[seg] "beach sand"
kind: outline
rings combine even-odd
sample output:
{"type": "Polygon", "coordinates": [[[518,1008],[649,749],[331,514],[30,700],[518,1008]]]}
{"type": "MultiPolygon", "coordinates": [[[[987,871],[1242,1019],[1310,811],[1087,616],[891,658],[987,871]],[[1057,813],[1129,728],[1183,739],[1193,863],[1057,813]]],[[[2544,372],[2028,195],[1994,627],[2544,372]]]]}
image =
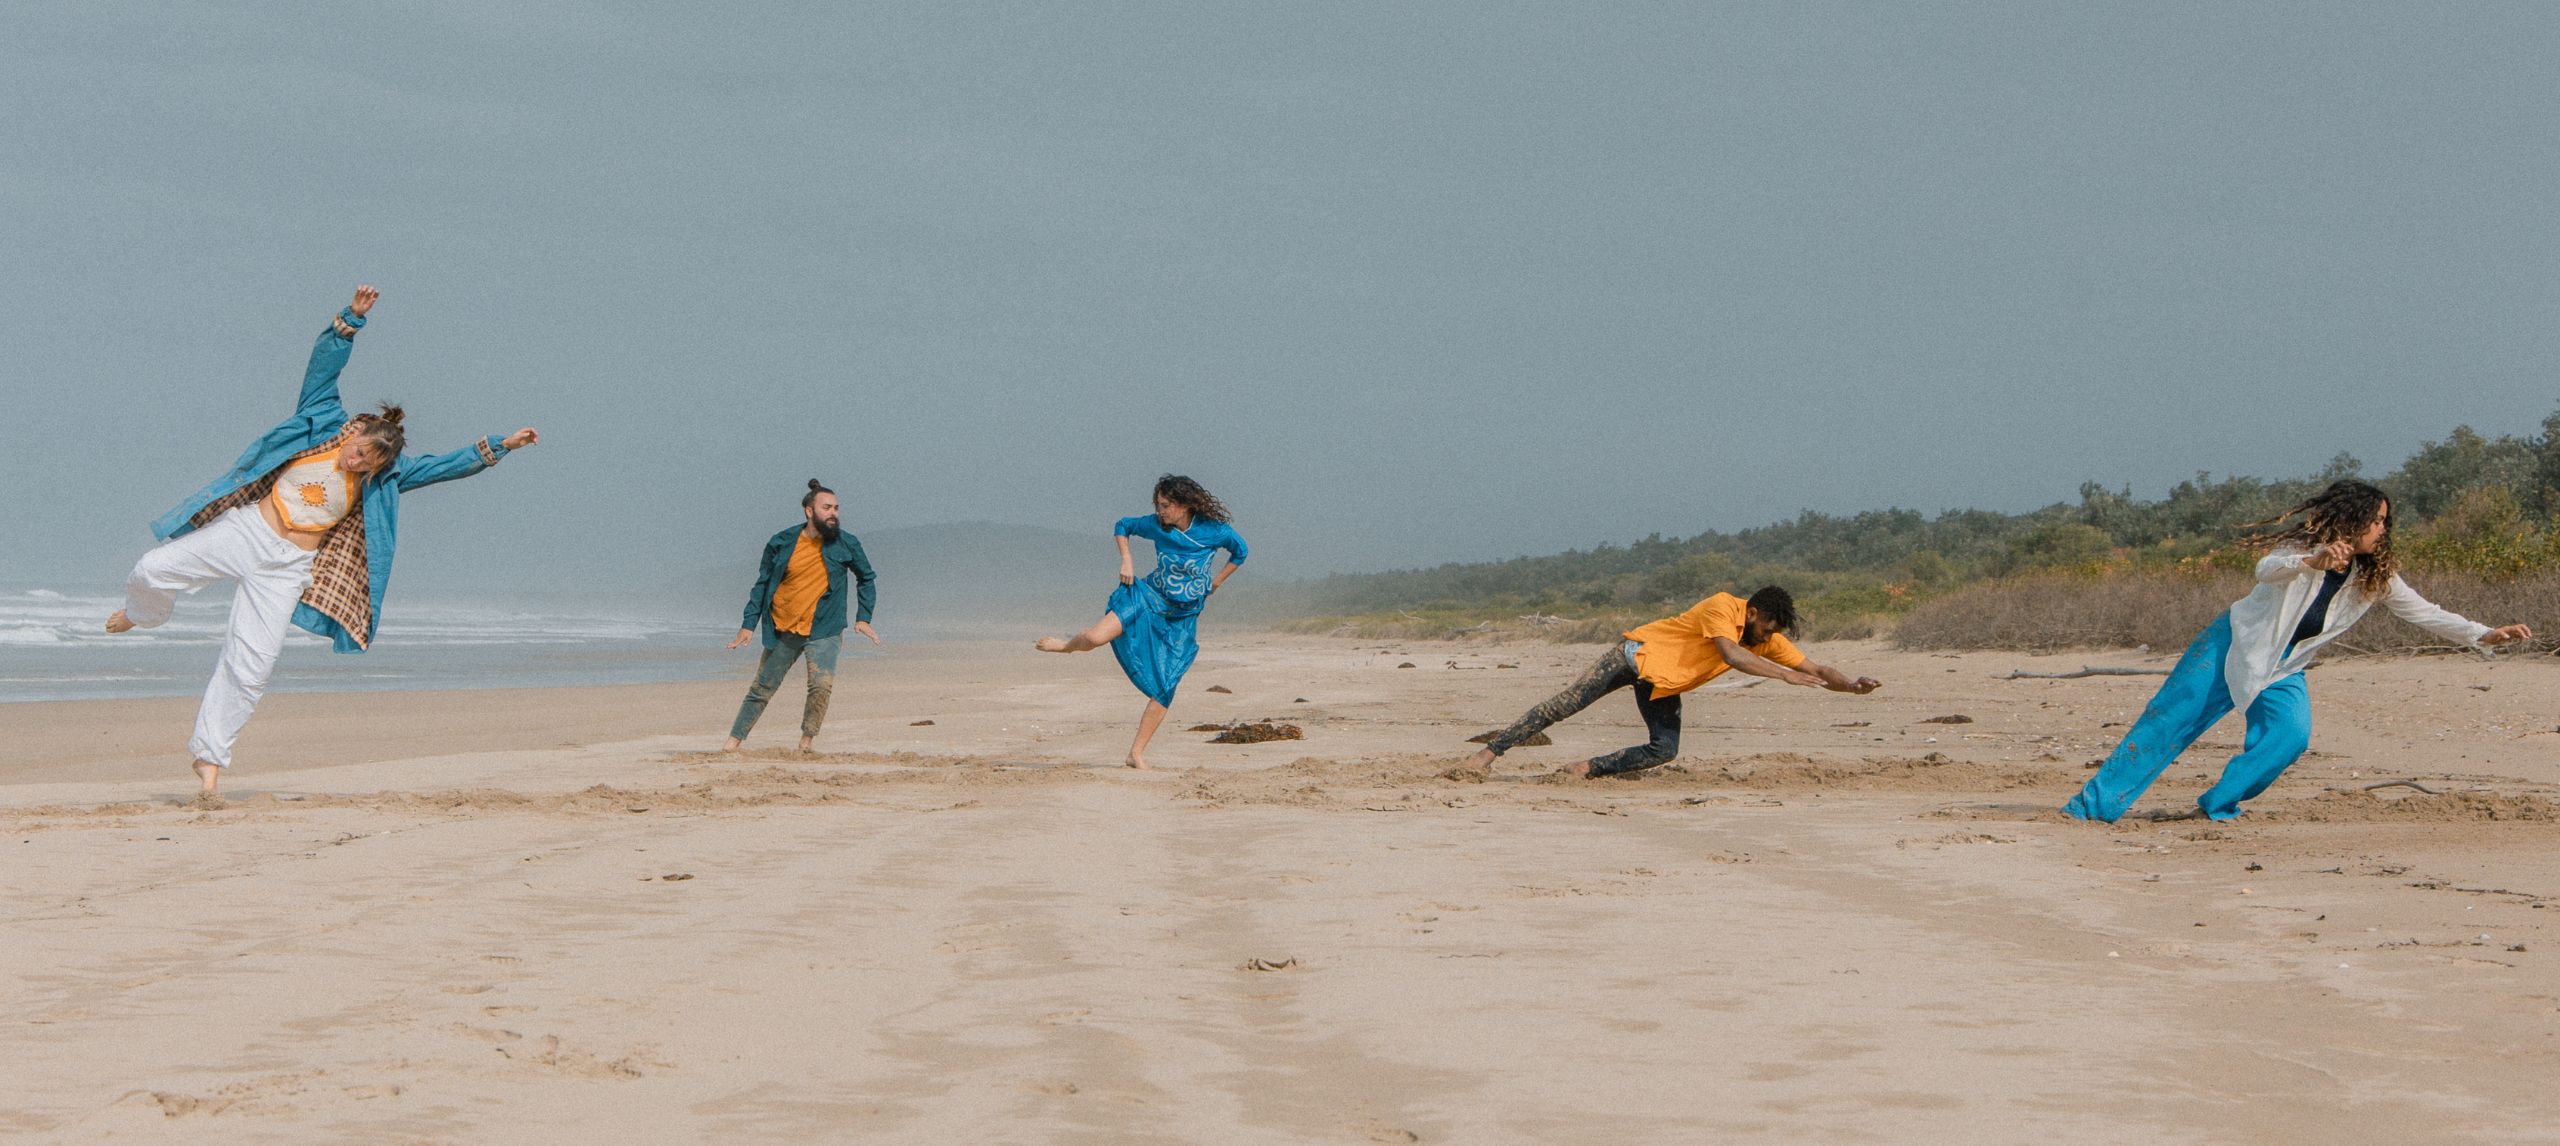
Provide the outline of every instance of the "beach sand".
{"type": "Polygon", "coordinates": [[[2345,661],[2314,670],[2315,750],[2237,823],[2147,817],[2186,810],[2240,735],[2227,721],[2117,826],[2074,824],[2055,813],[2159,679],[1998,680],[2007,671],[2170,661],[2143,653],[1926,655],[1851,642],[1812,652],[1888,685],[1867,699],[1773,685],[1693,693],[1680,763],[1637,779],[1554,783],[1549,768],[1641,737],[1632,702],[1615,696],[1470,784],[1436,775],[1599,653],[1598,647],[1361,642],[1213,631],[1144,775],[1114,768],[1141,702],[1103,653],[1063,659],[1008,645],[902,649],[847,665],[817,755],[795,754],[796,675],[742,756],[715,754],[742,680],[694,686],[272,697],[243,740],[222,808],[196,808],[181,756],[192,700],[0,705],[0,846],[9,854],[0,1009],[0,1136],[34,1141],[405,1142],[2554,1142],[2560,1121],[2560,662],[2462,657],[2345,661]],[[1305,740],[1215,747],[1190,724],[1268,718],[1301,725],[1305,740]]]}

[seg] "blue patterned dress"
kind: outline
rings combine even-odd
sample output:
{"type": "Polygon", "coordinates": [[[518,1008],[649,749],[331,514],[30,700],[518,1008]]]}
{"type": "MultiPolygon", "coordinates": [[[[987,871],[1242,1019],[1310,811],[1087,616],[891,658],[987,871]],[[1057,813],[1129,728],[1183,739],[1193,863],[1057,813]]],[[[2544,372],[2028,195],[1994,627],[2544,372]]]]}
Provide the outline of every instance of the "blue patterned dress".
{"type": "Polygon", "coordinates": [[[1248,552],[1244,540],[1227,524],[1196,519],[1186,530],[1169,529],[1153,513],[1121,519],[1115,526],[1114,535],[1149,539],[1156,545],[1156,569],[1111,593],[1107,609],[1119,620],[1124,632],[1111,643],[1116,658],[1132,685],[1158,703],[1168,705],[1197,655],[1196,625],[1212,583],[1214,550],[1226,550],[1230,564],[1242,565],[1248,552]]]}

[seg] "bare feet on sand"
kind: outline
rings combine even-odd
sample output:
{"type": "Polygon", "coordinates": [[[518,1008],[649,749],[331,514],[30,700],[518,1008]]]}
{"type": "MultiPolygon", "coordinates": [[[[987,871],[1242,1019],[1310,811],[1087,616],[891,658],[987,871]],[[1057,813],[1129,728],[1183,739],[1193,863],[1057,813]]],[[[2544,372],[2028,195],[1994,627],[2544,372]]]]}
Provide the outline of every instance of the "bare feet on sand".
{"type": "Polygon", "coordinates": [[[1561,777],[1577,779],[1590,779],[1592,766],[1589,760],[1567,764],[1557,769],[1555,774],[1561,777]]]}
{"type": "Polygon", "coordinates": [[[731,737],[726,740],[721,751],[728,753],[735,753],[741,750],[742,742],[739,738],[731,737]]]}
{"type": "Polygon", "coordinates": [[[1477,752],[1461,764],[1442,773],[1442,778],[1451,780],[1480,782],[1488,778],[1496,756],[1489,748],[1477,752]]]}
{"type": "Polygon", "coordinates": [[[800,752],[805,754],[813,752],[813,737],[804,736],[799,740],[798,749],[800,752]]]}
{"type": "Polygon", "coordinates": [[[1133,752],[1124,759],[1124,766],[1131,769],[1140,770],[1151,770],[1150,766],[1141,754],[1133,752]]]}
{"type": "Polygon", "coordinates": [[[198,760],[193,762],[193,767],[200,780],[199,800],[211,800],[216,798],[220,767],[206,761],[198,760]]]}
{"type": "Polygon", "coordinates": [[[110,634],[118,634],[129,631],[136,627],[128,617],[125,611],[120,609],[113,613],[106,621],[104,627],[106,632],[110,634]]]}

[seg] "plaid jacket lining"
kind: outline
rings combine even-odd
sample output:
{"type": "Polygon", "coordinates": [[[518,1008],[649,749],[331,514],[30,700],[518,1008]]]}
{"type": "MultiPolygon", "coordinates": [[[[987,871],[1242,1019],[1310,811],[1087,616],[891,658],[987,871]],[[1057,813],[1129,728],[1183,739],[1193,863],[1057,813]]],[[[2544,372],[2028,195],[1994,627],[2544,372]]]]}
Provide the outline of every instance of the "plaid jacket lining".
{"type": "MultiPolygon", "coordinates": [[[[312,564],[312,581],[300,600],[344,628],[360,649],[369,647],[371,620],[371,589],[363,524],[363,499],[360,491],[346,516],[324,536],[312,564]]],[[[282,470],[301,458],[336,447],[335,441],[295,456],[255,481],[217,499],[190,518],[190,528],[202,528],[233,508],[252,506],[268,495],[282,470]]]]}

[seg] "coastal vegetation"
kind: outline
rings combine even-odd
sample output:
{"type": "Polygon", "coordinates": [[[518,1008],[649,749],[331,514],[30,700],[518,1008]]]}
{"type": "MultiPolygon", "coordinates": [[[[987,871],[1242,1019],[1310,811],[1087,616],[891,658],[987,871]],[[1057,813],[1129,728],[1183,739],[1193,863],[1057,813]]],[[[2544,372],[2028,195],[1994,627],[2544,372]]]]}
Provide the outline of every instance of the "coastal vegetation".
{"type": "MultiPolygon", "coordinates": [[[[2255,554],[2241,543],[2246,523],[2273,516],[2339,477],[2367,476],[2361,461],[2341,453],[2319,472],[2286,480],[2200,473],[2153,500],[2088,482],[2075,498],[2026,512],[1878,510],[1842,515],[1811,512],[1765,526],[1507,560],[1325,578],[1271,591],[1281,626],[1289,631],[1406,638],[1526,634],[1561,640],[1599,640],[1720,590],[1745,593],[1762,584],[1783,584],[1796,594],[1810,640],[1889,636],[1903,647],[1927,649],[2182,645],[2246,589],[2255,554]]],[[[2407,573],[2432,600],[2481,620],[2532,624],[2546,650],[2560,627],[2560,411],[2531,434],[2487,437],[2466,426],[2421,447],[2377,482],[2393,497],[2395,544],[2407,573]]],[[[2369,651],[2442,645],[2440,641],[2379,612],[2352,635],[2350,648],[2369,651]]]]}

